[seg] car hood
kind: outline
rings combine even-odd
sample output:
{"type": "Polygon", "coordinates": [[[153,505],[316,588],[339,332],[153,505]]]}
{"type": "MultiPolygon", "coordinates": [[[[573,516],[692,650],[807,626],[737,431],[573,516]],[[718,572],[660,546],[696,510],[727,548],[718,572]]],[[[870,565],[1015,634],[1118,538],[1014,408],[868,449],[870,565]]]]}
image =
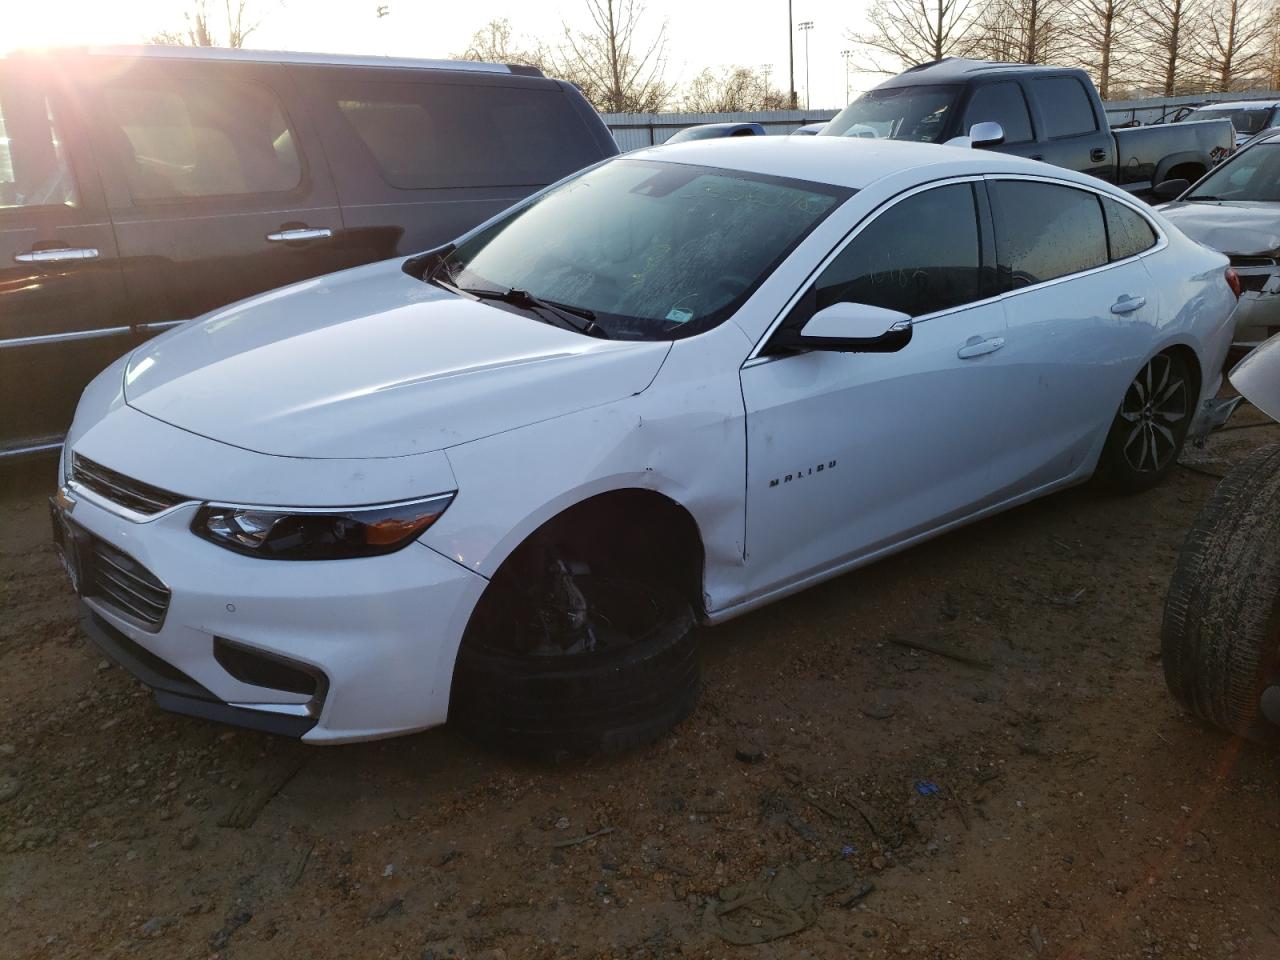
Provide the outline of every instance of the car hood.
{"type": "Polygon", "coordinates": [[[1259,201],[1185,202],[1163,204],[1158,209],[1161,214],[1190,238],[1224,254],[1249,255],[1269,254],[1280,248],[1280,203],[1259,201]]]}
{"type": "Polygon", "coordinates": [[[1267,415],[1276,420],[1280,420],[1280,334],[1277,334],[1254,349],[1231,370],[1229,380],[1242,396],[1267,415]]]}
{"type": "Polygon", "coordinates": [[[379,458],[425,453],[637,394],[651,384],[671,346],[667,342],[606,341],[548,325],[529,316],[457,296],[404,274],[398,259],[298,283],[230,306],[175,329],[136,350],[125,371],[125,400],[131,407],[184,430],[255,452],[306,458],[379,458]]]}

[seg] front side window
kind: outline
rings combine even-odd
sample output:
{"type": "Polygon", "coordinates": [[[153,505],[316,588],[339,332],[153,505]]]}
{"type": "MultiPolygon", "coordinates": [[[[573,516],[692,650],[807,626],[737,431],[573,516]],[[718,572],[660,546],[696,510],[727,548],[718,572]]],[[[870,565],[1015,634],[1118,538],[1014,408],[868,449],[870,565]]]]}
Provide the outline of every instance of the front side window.
{"type": "Polygon", "coordinates": [[[994,219],[997,261],[1003,289],[1015,289],[1101,266],[1109,261],[1106,233],[1099,198],[1089,191],[1034,181],[998,180],[988,183],[994,219]]]}
{"type": "Polygon", "coordinates": [[[369,152],[385,182],[398,189],[466,187],[537,186],[553,182],[600,159],[600,150],[572,105],[558,88],[421,83],[330,83],[326,86],[347,124],[369,152]]]}
{"type": "Polygon", "coordinates": [[[873,89],[851,103],[820,132],[820,136],[870,137],[935,143],[941,139],[961,89],[958,85],[921,85],[873,89]]]}
{"type": "Polygon", "coordinates": [[[1217,167],[1182,199],[1189,201],[1280,201],[1280,143],[1258,143],[1240,152],[1227,162],[1217,167]]]}
{"type": "Polygon", "coordinates": [[[1157,235],[1147,219],[1130,207],[1109,198],[1101,198],[1106,225],[1110,257],[1112,261],[1125,259],[1143,252],[1154,246],[1157,241],[1157,235]]]}
{"type": "Polygon", "coordinates": [[[1046,126],[1046,137],[1055,138],[1082,135],[1097,132],[1098,126],[1091,100],[1083,84],[1076,77],[1065,77],[1032,78],[1034,94],[1040,105],[1040,114],[1046,126]]]}
{"type": "Polygon", "coordinates": [[[676,163],[620,159],[601,164],[546,193],[463,241],[443,262],[435,275],[462,289],[484,292],[525,291],[540,299],[592,312],[606,337],[657,340],[689,336],[724,322],[807,234],[854,191],[805,181],[676,163]]]}
{"type": "Polygon", "coordinates": [[[21,207],[76,206],[78,202],[77,191],[52,106],[44,95],[6,80],[0,83],[0,210],[21,207]]]}
{"type": "Polygon", "coordinates": [[[105,100],[113,134],[134,200],[164,200],[219,197],[287,192],[300,186],[302,172],[295,139],[281,104],[270,90],[260,84],[244,82],[203,82],[178,79],[159,85],[119,85],[106,88],[105,100]]]}
{"type": "Polygon", "coordinates": [[[976,208],[972,185],[965,183],[934,188],[904,199],[886,210],[849,242],[816,282],[816,310],[838,302],[855,302],[895,310],[916,317],[980,299],[980,251],[976,208]]]}
{"type": "Polygon", "coordinates": [[[991,121],[1000,123],[1004,131],[1006,144],[1026,143],[1033,139],[1031,123],[1025,99],[1019,85],[1014,82],[1001,82],[982,86],[976,89],[971,98],[965,114],[964,134],[976,123],[991,121]]]}

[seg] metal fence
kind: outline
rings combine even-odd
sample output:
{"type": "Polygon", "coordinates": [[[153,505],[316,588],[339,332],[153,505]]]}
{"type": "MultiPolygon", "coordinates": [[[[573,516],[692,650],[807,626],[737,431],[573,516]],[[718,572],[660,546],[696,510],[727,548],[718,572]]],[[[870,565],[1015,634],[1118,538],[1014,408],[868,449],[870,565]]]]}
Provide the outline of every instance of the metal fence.
{"type": "MultiPolygon", "coordinates": [[[[756,122],[762,124],[770,134],[786,135],[808,123],[831,120],[839,109],[809,110],[758,111],[727,113],[652,113],[646,114],[604,113],[602,118],[613,134],[620,149],[624,152],[662,143],[679,130],[692,125],[715,122],[756,122]]],[[[1112,101],[1103,104],[1112,126],[1136,123],[1144,124],[1158,123],[1172,118],[1180,108],[1196,106],[1216,101],[1256,100],[1280,100],[1280,91],[1248,91],[1237,93],[1218,93],[1112,101]]]]}

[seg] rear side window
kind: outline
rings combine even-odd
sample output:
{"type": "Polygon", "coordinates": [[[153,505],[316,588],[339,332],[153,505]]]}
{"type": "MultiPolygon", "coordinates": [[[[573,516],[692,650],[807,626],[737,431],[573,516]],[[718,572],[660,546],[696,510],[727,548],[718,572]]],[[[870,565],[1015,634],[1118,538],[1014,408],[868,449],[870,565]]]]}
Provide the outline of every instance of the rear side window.
{"type": "Polygon", "coordinates": [[[1125,259],[1143,252],[1154,246],[1157,241],[1157,235],[1146,218],[1128,206],[1104,197],[1101,200],[1105,217],[1110,256],[1112,261],[1125,259]]]}
{"type": "Polygon", "coordinates": [[[329,85],[330,94],[350,128],[368,150],[385,180],[393,187],[404,189],[501,186],[531,186],[548,184],[601,158],[589,131],[563,93],[556,87],[523,88],[518,86],[367,82],[329,85]]]}
{"type": "Polygon", "coordinates": [[[282,105],[267,87],[253,82],[209,82],[177,79],[161,85],[115,85],[104,90],[108,118],[134,200],[158,200],[280,193],[293,190],[301,184],[302,170],[295,139],[282,105]]]}
{"type": "Polygon", "coordinates": [[[1106,235],[1099,198],[1093,193],[1068,187],[1030,181],[991,181],[989,185],[994,217],[997,261],[1003,289],[1015,289],[1105,265],[1109,260],[1106,235]]]}
{"type": "Polygon", "coordinates": [[[1030,119],[1026,103],[1019,84],[1012,82],[1000,82],[979,87],[974,92],[967,108],[964,127],[964,134],[976,123],[988,121],[999,122],[1003,128],[1007,145],[1028,142],[1033,139],[1030,119]]]}
{"type": "Polygon", "coordinates": [[[1083,84],[1076,77],[1050,77],[1031,79],[1033,92],[1040,105],[1040,115],[1046,127],[1045,136],[1052,138],[1081,135],[1096,132],[1098,127],[1090,98],[1083,84]]]}
{"type": "Polygon", "coordinates": [[[816,284],[817,310],[838,302],[856,302],[895,310],[917,317],[979,299],[980,253],[975,200],[970,183],[938,187],[902,200],[885,211],[852,240],[823,273],[816,284]]]}

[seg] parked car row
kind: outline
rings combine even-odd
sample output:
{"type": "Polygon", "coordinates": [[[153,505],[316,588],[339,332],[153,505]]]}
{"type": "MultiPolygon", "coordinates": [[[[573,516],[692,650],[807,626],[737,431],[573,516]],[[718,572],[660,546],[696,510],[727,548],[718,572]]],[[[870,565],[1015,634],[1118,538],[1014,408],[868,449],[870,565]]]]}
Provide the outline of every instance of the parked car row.
{"type": "Polygon", "coordinates": [[[528,67],[160,47],[11,55],[0,63],[0,457],[56,447],[69,423],[76,398],[90,378],[127,349],[154,334],[220,306],[294,281],[440,244],[564,175],[618,152],[609,131],[575,88],[528,67]]]}

